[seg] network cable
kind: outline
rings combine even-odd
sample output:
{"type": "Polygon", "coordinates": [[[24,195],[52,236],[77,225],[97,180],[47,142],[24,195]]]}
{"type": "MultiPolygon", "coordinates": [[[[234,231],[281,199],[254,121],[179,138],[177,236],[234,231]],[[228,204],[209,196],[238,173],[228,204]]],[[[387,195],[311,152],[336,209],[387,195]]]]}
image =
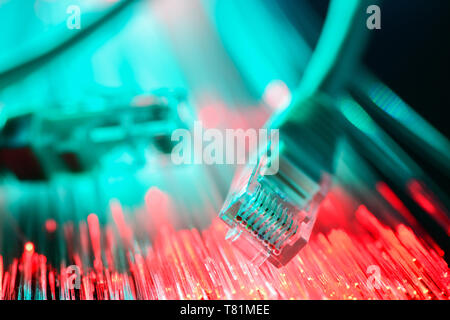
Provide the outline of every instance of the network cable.
{"type": "Polygon", "coordinates": [[[333,95],[339,92],[345,82],[346,74],[342,72],[343,68],[348,69],[361,53],[364,42],[364,33],[358,25],[362,20],[362,14],[365,2],[357,0],[343,2],[335,0],[331,2],[321,36],[300,84],[294,94],[293,102],[290,107],[274,115],[265,126],[271,129],[279,129],[280,142],[278,146],[274,146],[274,141],[269,142],[267,150],[257,156],[258,160],[256,166],[249,166],[237,175],[219,216],[230,228],[226,237],[245,253],[247,257],[257,265],[261,265],[267,260],[278,267],[286,265],[308,241],[317,216],[317,208],[329,189],[331,178],[334,171],[334,155],[344,135],[342,118],[334,104],[333,95]],[[279,162],[279,170],[274,174],[267,174],[268,169],[274,161],[279,162]]]}

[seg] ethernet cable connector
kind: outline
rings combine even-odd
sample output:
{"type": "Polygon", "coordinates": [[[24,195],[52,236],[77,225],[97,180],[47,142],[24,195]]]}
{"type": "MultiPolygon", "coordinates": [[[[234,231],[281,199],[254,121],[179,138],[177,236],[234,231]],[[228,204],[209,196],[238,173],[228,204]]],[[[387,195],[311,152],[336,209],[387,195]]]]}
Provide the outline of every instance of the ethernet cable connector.
{"type": "Polygon", "coordinates": [[[367,1],[341,1],[335,0],[330,3],[323,30],[309,63],[303,72],[301,81],[293,95],[293,101],[288,108],[272,116],[267,125],[268,128],[279,128],[280,146],[278,152],[268,152],[258,155],[257,166],[247,168],[232,187],[220,215],[223,221],[231,228],[226,237],[236,244],[255,264],[260,265],[268,260],[278,267],[287,264],[307,242],[311,233],[317,214],[317,209],[327,190],[331,176],[334,171],[337,145],[347,135],[344,123],[334,104],[334,99],[344,91],[352,75],[349,71],[361,54],[366,32],[358,27],[365,20],[363,8],[367,7],[367,1]],[[279,158],[279,171],[272,175],[267,175],[266,167],[279,158]]]}
{"type": "Polygon", "coordinates": [[[288,159],[280,159],[280,171],[275,175],[264,175],[264,157],[248,176],[248,167],[241,180],[237,182],[227,199],[223,209],[220,214],[221,219],[230,227],[226,237],[234,243],[250,261],[259,266],[268,260],[277,267],[281,267],[290,261],[308,241],[317,216],[317,210],[319,205],[326,193],[328,184],[328,180],[325,176],[321,184],[317,183],[292,165],[288,159]]]}
{"type": "Polygon", "coordinates": [[[339,136],[335,130],[338,125],[333,112],[318,101],[310,101],[302,105],[303,116],[289,117],[280,125],[280,144],[275,148],[267,148],[257,155],[256,165],[248,165],[236,175],[219,216],[230,228],[226,236],[246,257],[256,265],[260,266],[267,261],[278,267],[284,266],[307,244],[317,217],[318,208],[329,188],[335,160],[334,152],[339,136]],[[273,166],[273,161],[278,161],[278,171],[268,173],[273,166]]]}
{"type": "Polygon", "coordinates": [[[171,133],[178,128],[188,129],[193,119],[192,111],[183,90],[163,88],[137,96],[114,91],[109,95],[94,95],[84,97],[82,101],[69,109],[70,104],[59,104],[30,111],[22,115],[12,116],[7,119],[4,127],[0,131],[0,161],[20,179],[26,180],[35,179],[49,179],[53,174],[86,172],[100,167],[109,168],[118,174],[129,168],[133,170],[146,164],[148,153],[158,156],[169,156],[175,143],[171,141],[171,133]],[[19,163],[15,160],[18,156],[26,160],[19,163]]]}

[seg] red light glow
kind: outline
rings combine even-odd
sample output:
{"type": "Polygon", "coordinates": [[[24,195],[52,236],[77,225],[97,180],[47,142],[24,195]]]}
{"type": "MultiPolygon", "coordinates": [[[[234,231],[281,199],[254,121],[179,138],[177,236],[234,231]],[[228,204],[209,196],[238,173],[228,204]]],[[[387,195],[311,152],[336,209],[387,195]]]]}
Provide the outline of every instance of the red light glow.
{"type": "MultiPolygon", "coordinates": [[[[135,225],[125,222],[120,203],[116,200],[112,202],[112,213],[115,224],[101,227],[98,218],[95,214],[88,215],[87,222],[81,222],[76,233],[72,223],[64,225],[66,244],[70,258],[68,263],[80,268],[81,284],[78,296],[67,284],[67,264],[52,266],[43,255],[35,252],[33,242],[25,243],[25,252],[30,254],[12,260],[11,264],[5,266],[0,255],[0,299],[18,299],[18,290],[14,285],[17,279],[24,279],[28,283],[37,278],[36,286],[24,286],[21,291],[30,298],[37,299],[128,299],[362,299],[449,299],[450,284],[447,264],[435,249],[435,244],[426,242],[405,225],[399,224],[392,228],[382,223],[362,204],[353,213],[352,225],[337,226],[316,233],[305,248],[285,267],[278,269],[269,264],[259,268],[251,264],[225,239],[226,227],[218,218],[206,230],[190,229],[176,230],[170,217],[171,201],[167,194],[153,187],[146,195],[146,213],[152,220],[153,228],[150,239],[144,240],[140,228],[149,228],[147,224],[135,225]],[[378,286],[373,288],[370,271],[374,269],[379,270],[378,286]]],[[[326,208],[322,210],[322,219],[326,220],[333,207],[349,218],[352,206],[347,201],[339,204],[339,199],[345,199],[345,194],[334,191],[328,198],[326,208]]]]}
{"type": "Polygon", "coordinates": [[[34,251],[34,244],[30,242],[27,242],[24,247],[25,252],[29,253],[33,253],[34,251]]]}

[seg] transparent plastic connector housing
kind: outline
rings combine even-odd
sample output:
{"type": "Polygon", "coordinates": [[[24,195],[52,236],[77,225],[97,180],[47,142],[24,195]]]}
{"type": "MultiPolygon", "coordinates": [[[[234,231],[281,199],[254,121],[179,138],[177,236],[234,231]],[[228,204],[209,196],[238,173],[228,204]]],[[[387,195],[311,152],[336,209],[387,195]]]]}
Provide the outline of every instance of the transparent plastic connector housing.
{"type": "Polygon", "coordinates": [[[316,219],[318,207],[327,192],[330,181],[329,176],[324,172],[318,182],[314,180],[290,161],[287,157],[279,156],[279,169],[277,173],[272,175],[265,174],[270,159],[265,155],[259,157],[256,166],[247,166],[236,177],[219,216],[230,228],[226,236],[245,256],[255,264],[259,266],[268,260],[277,267],[284,266],[307,244],[316,219]]]}

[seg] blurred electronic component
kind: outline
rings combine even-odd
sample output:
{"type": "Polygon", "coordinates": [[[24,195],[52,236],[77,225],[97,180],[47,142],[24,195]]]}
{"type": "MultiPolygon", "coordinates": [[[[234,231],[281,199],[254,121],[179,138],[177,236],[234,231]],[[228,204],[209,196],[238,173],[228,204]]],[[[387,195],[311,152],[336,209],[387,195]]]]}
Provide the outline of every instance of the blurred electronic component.
{"type": "MultiPolygon", "coordinates": [[[[188,128],[189,123],[179,115],[189,114],[184,96],[179,92],[164,89],[153,92],[148,95],[142,95],[121,103],[114,99],[103,101],[107,108],[99,111],[72,112],[55,109],[45,109],[12,118],[7,120],[1,133],[0,142],[0,159],[3,166],[15,173],[19,179],[40,179],[48,177],[53,173],[58,171],[79,172],[89,170],[97,166],[108,156],[108,161],[119,161],[118,157],[123,156],[124,151],[130,151],[132,159],[139,165],[145,165],[144,151],[152,144],[160,151],[167,154],[172,150],[171,133],[178,128],[188,128]],[[116,155],[110,153],[116,149],[122,147],[116,155]]],[[[122,101],[127,99],[122,97],[122,101]]]]}

